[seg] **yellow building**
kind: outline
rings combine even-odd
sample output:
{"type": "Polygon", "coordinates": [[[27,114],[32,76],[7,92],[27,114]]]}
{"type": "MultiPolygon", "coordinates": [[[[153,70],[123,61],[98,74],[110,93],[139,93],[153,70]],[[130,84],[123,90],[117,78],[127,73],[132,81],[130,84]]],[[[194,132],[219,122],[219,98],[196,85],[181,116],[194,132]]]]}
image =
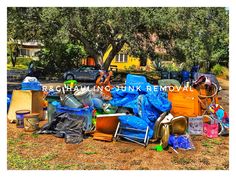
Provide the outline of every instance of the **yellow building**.
{"type": "MultiPolygon", "coordinates": [[[[154,66],[151,61],[148,57],[146,63],[141,63],[140,59],[131,55],[128,54],[128,47],[129,46],[125,45],[124,46],[121,50],[112,61],[110,67],[117,67],[118,70],[142,70],[149,71],[154,70],[154,66]]],[[[103,62],[105,62],[105,60],[111,51],[112,50],[112,46],[110,45],[105,53],[103,58],[103,62]]]]}

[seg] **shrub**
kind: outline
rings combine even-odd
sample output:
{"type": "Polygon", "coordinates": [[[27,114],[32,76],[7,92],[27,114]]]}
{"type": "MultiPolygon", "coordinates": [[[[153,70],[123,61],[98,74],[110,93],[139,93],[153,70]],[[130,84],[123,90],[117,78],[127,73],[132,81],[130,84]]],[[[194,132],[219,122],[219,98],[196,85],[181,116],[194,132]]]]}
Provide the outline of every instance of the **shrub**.
{"type": "Polygon", "coordinates": [[[168,64],[166,67],[167,71],[180,71],[180,70],[179,66],[175,63],[171,63],[173,64],[168,64]]]}
{"type": "Polygon", "coordinates": [[[219,76],[223,74],[223,67],[219,64],[217,64],[214,66],[213,67],[211,70],[211,72],[217,76],[219,76]]]}
{"type": "Polygon", "coordinates": [[[229,69],[227,67],[223,67],[222,72],[223,70],[222,76],[223,78],[228,79],[229,79],[229,69]]]}
{"type": "Polygon", "coordinates": [[[219,65],[221,64],[216,64],[211,70],[211,72],[217,76],[221,76],[222,78],[229,79],[229,69],[226,67],[219,65]]]}
{"type": "Polygon", "coordinates": [[[136,66],[134,65],[132,65],[128,67],[128,70],[132,71],[136,70],[136,66]]]}
{"type": "Polygon", "coordinates": [[[28,66],[28,65],[32,60],[32,58],[30,57],[18,57],[16,60],[16,64],[19,65],[23,65],[28,66]]]}

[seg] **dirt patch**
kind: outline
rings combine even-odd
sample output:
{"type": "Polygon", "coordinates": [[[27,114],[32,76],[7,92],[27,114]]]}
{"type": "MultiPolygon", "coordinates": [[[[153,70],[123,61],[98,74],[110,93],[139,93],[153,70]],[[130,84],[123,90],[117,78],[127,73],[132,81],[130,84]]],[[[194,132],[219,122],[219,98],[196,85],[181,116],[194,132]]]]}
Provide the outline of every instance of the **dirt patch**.
{"type": "Polygon", "coordinates": [[[81,169],[79,170],[114,169],[126,170],[135,169],[164,169],[168,170],[173,169],[229,169],[229,137],[221,137],[214,139],[210,139],[200,136],[193,136],[192,138],[195,150],[186,151],[178,150],[179,155],[170,149],[166,151],[158,152],[150,149],[156,144],[150,144],[145,148],[136,144],[123,142],[106,142],[93,140],[92,137],[85,139],[82,143],[74,145],[65,143],[63,138],[57,138],[52,135],[43,135],[35,136],[30,133],[23,132],[23,129],[17,129],[15,124],[8,124],[8,169],[25,169],[29,170],[36,169],[81,169]]]}

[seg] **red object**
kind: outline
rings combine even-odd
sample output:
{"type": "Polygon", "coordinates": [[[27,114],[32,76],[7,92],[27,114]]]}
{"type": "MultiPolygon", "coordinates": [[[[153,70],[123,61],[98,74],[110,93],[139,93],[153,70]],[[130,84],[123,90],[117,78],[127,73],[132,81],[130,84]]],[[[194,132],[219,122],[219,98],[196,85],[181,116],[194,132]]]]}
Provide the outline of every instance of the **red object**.
{"type": "Polygon", "coordinates": [[[88,57],[83,59],[82,60],[82,65],[93,66],[95,66],[95,59],[92,57],[88,57]]]}
{"type": "Polygon", "coordinates": [[[91,66],[95,66],[95,62],[94,58],[90,57],[88,57],[87,60],[87,65],[91,66]]]}
{"type": "Polygon", "coordinates": [[[212,124],[204,123],[203,126],[203,134],[209,138],[214,138],[218,137],[218,125],[217,120],[216,122],[212,124]]]}

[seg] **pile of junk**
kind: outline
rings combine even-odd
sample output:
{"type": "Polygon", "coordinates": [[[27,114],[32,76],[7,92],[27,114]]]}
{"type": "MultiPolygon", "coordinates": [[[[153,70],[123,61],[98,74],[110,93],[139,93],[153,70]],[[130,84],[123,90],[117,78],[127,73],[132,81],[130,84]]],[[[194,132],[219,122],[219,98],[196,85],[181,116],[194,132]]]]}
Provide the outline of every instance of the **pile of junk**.
{"type": "Polygon", "coordinates": [[[109,81],[110,77],[97,79],[95,88],[87,87],[76,89],[79,83],[73,80],[66,81],[59,91],[43,91],[42,86],[36,78],[32,77],[26,77],[21,85],[21,90],[13,90],[12,94],[8,94],[8,120],[12,123],[16,123],[17,128],[24,128],[25,131],[41,134],[52,134],[57,137],[64,138],[66,143],[71,143],[76,144],[80,143],[86,138],[92,136],[94,140],[99,140],[109,142],[113,141],[135,143],[147,147],[149,143],[156,145],[154,149],[158,151],[172,147],[174,150],[179,149],[183,149],[187,150],[195,148],[190,136],[204,136],[211,138],[229,134],[229,118],[227,113],[219,103],[218,94],[220,90],[219,83],[204,74],[199,76],[192,84],[182,85],[171,82],[168,80],[159,80],[158,85],[152,85],[147,81],[145,76],[128,74],[125,83],[116,86],[112,86],[109,81]]]}

